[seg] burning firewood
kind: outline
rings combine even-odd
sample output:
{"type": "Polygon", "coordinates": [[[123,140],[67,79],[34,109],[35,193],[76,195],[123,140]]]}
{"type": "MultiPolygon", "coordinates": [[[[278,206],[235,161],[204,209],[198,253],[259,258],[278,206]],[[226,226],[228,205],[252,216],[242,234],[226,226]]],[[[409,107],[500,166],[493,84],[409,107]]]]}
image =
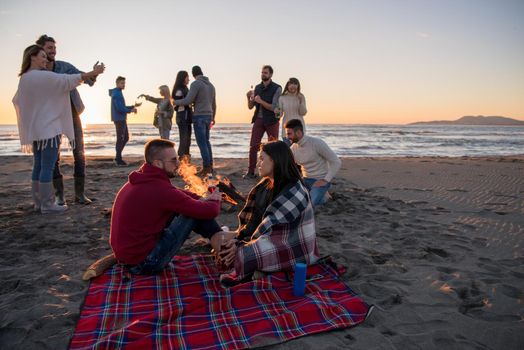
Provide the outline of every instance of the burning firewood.
{"type": "Polygon", "coordinates": [[[233,201],[238,205],[243,205],[246,201],[245,197],[236,189],[229,179],[225,178],[223,178],[223,180],[219,182],[217,186],[219,190],[224,194],[222,198],[229,202],[233,201]]]}

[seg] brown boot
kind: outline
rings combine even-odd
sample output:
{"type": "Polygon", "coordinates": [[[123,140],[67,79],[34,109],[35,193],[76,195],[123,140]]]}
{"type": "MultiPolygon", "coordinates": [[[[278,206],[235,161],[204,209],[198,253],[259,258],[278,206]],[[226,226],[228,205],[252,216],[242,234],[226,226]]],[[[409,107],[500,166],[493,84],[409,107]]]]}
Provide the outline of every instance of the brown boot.
{"type": "Polygon", "coordinates": [[[86,205],[91,203],[92,201],[85,195],[84,190],[85,181],[85,177],[75,177],[74,179],[75,195],[75,202],[77,203],[86,205]]]}
{"type": "Polygon", "coordinates": [[[64,189],[63,178],[61,177],[59,178],[54,178],[53,181],[53,186],[55,190],[55,203],[58,205],[62,206],[66,205],[66,202],[64,196],[64,189]]]}

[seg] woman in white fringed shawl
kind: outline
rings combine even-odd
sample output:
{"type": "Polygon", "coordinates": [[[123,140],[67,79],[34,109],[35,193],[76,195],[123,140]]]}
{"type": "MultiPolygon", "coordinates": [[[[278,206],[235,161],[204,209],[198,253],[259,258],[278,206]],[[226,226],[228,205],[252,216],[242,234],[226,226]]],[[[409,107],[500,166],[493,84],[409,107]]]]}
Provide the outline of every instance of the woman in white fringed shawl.
{"type": "Polygon", "coordinates": [[[19,134],[22,150],[26,153],[33,152],[33,159],[32,184],[31,188],[35,209],[45,213],[64,211],[68,207],[55,205],[52,178],[53,168],[57,158],[62,135],[66,136],[74,148],[74,136],[70,96],[69,92],[76,87],[85,79],[91,78],[103,73],[105,67],[103,63],[96,65],[91,72],[71,75],[54,73],[46,70],[48,61],[44,49],[37,45],[31,45],[24,50],[23,60],[21,68],[18,89],[13,99],[13,103],[16,110],[19,134]]]}

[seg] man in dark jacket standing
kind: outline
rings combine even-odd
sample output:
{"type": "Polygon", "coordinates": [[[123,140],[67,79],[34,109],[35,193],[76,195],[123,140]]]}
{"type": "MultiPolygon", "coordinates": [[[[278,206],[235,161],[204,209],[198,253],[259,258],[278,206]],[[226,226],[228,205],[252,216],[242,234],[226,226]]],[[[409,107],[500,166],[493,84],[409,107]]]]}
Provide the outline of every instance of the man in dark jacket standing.
{"type": "Polygon", "coordinates": [[[148,142],[145,147],[145,162],[140,169],[131,173],[128,181],[120,190],[116,196],[112,210],[110,237],[110,244],[117,260],[121,263],[129,265],[131,274],[153,274],[159,272],[170,262],[193,230],[207,238],[211,238],[215,233],[223,231],[214,219],[220,212],[221,193],[217,190],[204,199],[194,193],[174,187],[169,179],[174,177],[179,165],[173,142],[161,139],[156,139],[148,142]]]}
{"type": "Polygon", "coordinates": [[[254,90],[248,91],[247,96],[248,108],[252,110],[255,106],[255,111],[251,122],[253,125],[251,135],[249,154],[249,166],[244,178],[257,178],[254,173],[257,159],[257,155],[264,133],[267,133],[269,141],[277,140],[279,131],[279,120],[274,111],[278,104],[278,100],[281,94],[282,90],[281,86],[272,81],[273,69],[269,64],[262,67],[261,78],[262,82],[256,86],[254,90]]]}
{"type": "Polygon", "coordinates": [[[175,100],[174,103],[178,106],[188,105],[194,102],[194,110],[192,118],[193,127],[197,144],[199,148],[203,162],[203,167],[199,175],[205,175],[213,172],[213,162],[212,149],[210,141],[210,127],[215,124],[216,108],[216,97],[215,88],[208,77],[204,76],[202,70],[199,66],[192,67],[192,74],[195,80],[191,85],[188,93],[185,98],[175,100]]]}
{"type": "Polygon", "coordinates": [[[114,161],[117,166],[127,166],[127,164],[122,158],[122,152],[129,139],[129,134],[127,124],[127,114],[132,113],[136,113],[137,111],[136,107],[132,106],[126,106],[122,91],[125,88],[126,80],[123,76],[118,76],[116,80],[116,87],[109,90],[109,96],[111,96],[111,118],[115,125],[116,131],[116,156],[114,161]]]}

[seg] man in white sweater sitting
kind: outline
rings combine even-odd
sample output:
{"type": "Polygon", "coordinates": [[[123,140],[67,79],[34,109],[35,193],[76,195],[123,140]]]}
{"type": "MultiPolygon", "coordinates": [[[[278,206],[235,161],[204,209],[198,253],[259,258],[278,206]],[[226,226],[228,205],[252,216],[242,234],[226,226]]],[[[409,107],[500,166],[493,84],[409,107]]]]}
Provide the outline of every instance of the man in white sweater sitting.
{"type": "Polygon", "coordinates": [[[313,206],[316,207],[324,203],[326,194],[330,186],[331,181],[338,171],[341,165],[341,161],[331,148],[320,138],[304,135],[303,126],[300,120],[295,119],[288,121],[285,125],[287,137],[292,141],[291,150],[293,153],[296,163],[302,167],[302,172],[306,185],[310,192],[310,195],[313,206]]]}

